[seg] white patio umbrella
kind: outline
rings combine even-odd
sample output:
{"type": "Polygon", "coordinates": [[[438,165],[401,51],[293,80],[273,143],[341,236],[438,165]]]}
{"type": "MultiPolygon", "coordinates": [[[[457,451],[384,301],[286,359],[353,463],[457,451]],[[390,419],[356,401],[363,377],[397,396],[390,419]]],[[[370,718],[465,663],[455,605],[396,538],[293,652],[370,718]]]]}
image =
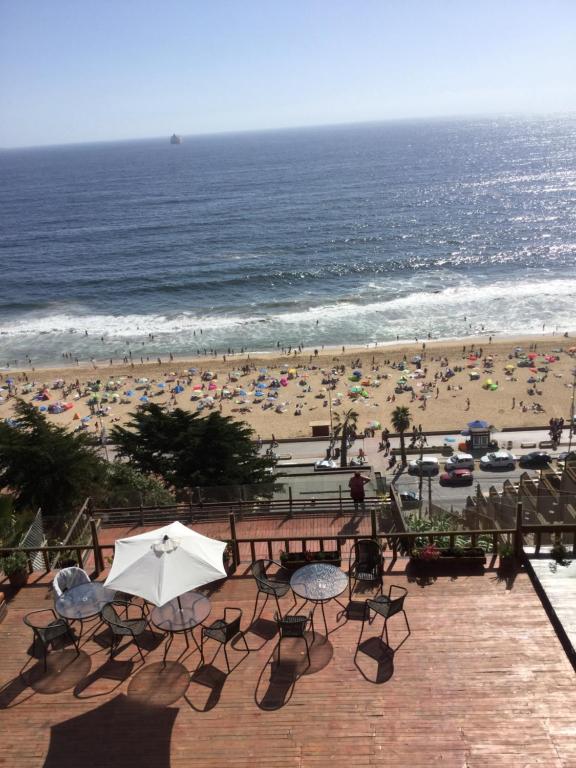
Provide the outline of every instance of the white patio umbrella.
{"type": "Polygon", "coordinates": [[[116,541],[113,565],[104,586],[141,597],[158,607],[187,592],[227,575],[223,563],[223,554],[227,543],[201,535],[178,522],[173,523],[152,531],[116,541]]]}

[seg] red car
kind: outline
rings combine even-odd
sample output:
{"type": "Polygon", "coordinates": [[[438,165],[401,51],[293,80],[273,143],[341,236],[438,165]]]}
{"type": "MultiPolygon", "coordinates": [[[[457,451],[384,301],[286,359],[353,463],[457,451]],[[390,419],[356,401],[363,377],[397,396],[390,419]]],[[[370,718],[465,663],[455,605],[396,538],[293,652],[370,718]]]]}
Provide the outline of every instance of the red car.
{"type": "Polygon", "coordinates": [[[442,486],[462,486],[471,485],[474,479],[473,474],[469,469],[456,469],[450,472],[445,472],[440,475],[439,481],[442,486]]]}

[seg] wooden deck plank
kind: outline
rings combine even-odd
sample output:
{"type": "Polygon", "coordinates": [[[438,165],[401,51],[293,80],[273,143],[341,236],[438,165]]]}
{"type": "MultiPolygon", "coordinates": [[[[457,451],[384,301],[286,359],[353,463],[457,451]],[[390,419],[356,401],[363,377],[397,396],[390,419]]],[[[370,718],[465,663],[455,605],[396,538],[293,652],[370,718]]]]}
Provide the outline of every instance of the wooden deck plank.
{"type": "MultiPolygon", "coordinates": [[[[405,578],[402,561],[396,561],[385,581],[408,587],[407,611],[413,633],[394,656],[388,680],[378,684],[365,681],[353,661],[360,624],[352,619],[330,634],[328,643],[314,650],[318,671],[298,677],[288,701],[274,710],[264,707],[279,705],[288,686],[287,671],[289,663],[302,664],[301,646],[295,640],[283,647],[283,674],[278,674],[269,664],[277,641],[248,632],[251,654],[213,695],[215,707],[205,712],[196,711],[210,696],[210,688],[189,679],[186,671],[170,666],[170,683],[164,687],[158,670],[163,648],[151,649],[145,665],[137,664],[129,678],[122,680],[133,652],[127,647],[112,665],[106,663],[106,649],[91,639],[83,648],[86,655],[72,665],[66,690],[39,694],[22,683],[17,674],[27,658],[30,636],[21,619],[28,610],[52,605],[44,576],[11,598],[7,617],[0,627],[0,718],[3,736],[0,764],[28,768],[86,768],[94,765],[124,768],[129,753],[139,766],[220,768],[231,763],[240,768],[315,768],[320,765],[401,768],[442,763],[443,768],[513,768],[529,766],[576,767],[576,694],[573,671],[526,574],[518,575],[511,590],[491,575],[439,579],[425,586],[405,578]]],[[[252,612],[255,594],[253,580],[236,576],[212,591],[212,619],[220,615],[226,604],[243,608],[245,627],[252,612]]],[[[392,646],[403,637],[401,617],[390,621],[390,639],[392,646]]],[[[376,661],[363,655],[360,662],[370,675],[376,670],[376,661]]],[[[335,627],[337,604],[327,605],[329,626],[335,627]]],[[[185,645],[178,637],[169,655],[172,660],[185,645]]],[[[186,658],[185,667],[193,672],[198,654],[186,658]]],[[[380,623],[365,629],[366,637],[376,636],[380,623]]],[[[270,623],[274,607],[268,604],[262,618],[270,623]]],[[[224,670],[222,652],[214,664],[224,670]]]]}

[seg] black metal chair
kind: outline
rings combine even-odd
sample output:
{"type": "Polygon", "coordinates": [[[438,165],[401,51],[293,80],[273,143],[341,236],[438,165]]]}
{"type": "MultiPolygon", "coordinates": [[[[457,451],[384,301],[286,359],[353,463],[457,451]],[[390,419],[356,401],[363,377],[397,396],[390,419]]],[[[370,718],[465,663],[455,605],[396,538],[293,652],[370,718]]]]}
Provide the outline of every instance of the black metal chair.
{"type": "Polygon", "coordinates": [[[304,633],[310,623],[314,634],[313,619],[312,614],[307,615],[285,615],[283,618],[280,614],[275,614],[275,620],[277,624],[279,633],[278,652],[278,659],[277,664],[280,665],[281,659],[281,644],[283,639],[288,638],[302,638],[305,642],[308,661],[308,666],[311,665],[310,651],[308,641],[304,633]]]}
{"type": "Polygon", "coordinates": [[[123,637],[129,637],[134,642],[143,661],[145,660],[139,643],[138,638],[146,630],[148,623],[148,619],[146,618],[144,608],[141,606],[118,600],[114,600],[103,607],[100,614],[102,620],[110,629],[112,633],[112,641],[110,647],[110,659],[114,658],[114,653],[121,641],[123,637]],[[128,618],[128,611],[131,608],[140,612],[139,618],[128,618]],[[124,612],[124,618],[119,615],[120,609],[124,612]]]}
{"type": "Polygon", "coordinates": [[[349,598],[351,599],[355,587],[358,581],[369,582],[373,584],[377,584],[381,590],[383,586],[383,558],[382,549],[378,542],[372,539],[360,539],[354,543],[350,553],[349,578],[349,598]]]}
{"type": "Polygon", "coordinates": [[[68,636],[74,645],[78,655],[80,653],[78,643],[70,626],[64,618],[58,617],[53,609],[40,609],[28,613],[24,618],[24,623],[33,630],[33,644],[32,651],[34,655],[36,651],[36,642],[38,641],[42,649],[43,657],[44,671],[47,671],[47,656],[48,646],[56,640],[68,636]],[[44,621],[41,619],[40,614],[44,615],[44,621]]]}
{"type": "MultiPolygon", "coordinates": [[[[205,639],[211,639],[216,641],[222,645],[229,674],[232,670],[229,661],[226,648],[227,644],[240,635],[243,639],[247,654],[250,652],[244,633],[241,629],[242,610],[238,608],[225,607],[223,618],[215,620],[211,625],[202,627],[201,644],[201,653],[202,663],[204,663],[204,645],[205,639]],[[238,613],[235,618],[229,619],[229,614],[234,612],[238,613]]],[[[218,650],[212,660],[213,662],[218,652],[218,650]]],[[[242,659],[235,665],[238,666],[243,659],[242,659]]]]}
{"type": "Polygon", "coordinates": [[[399,613],[403,613],[408,633],[398,648],[403,644],[411,633],[410,627],[406,613],[404,609],[404,602],[408,591],[403,587],[391,585],[388,591],[388,595],[380,595],[373,599],[366,600],[366,604],[368,609],[362,622],[362,626],[360,635],[357,646],[357,652],[361,642],[366,618],[371,625],[376,619],[377,614],[383,617],[384,621],[380,639],[386,634],[386,645],[389,646],[387,623],[390,618],[399,613]],[[392,590],[397,590],[401,592],[399,596],[392,598],[392,590]],[[375,616],[371,618],[370,611],[375,611],[375,616]]]}
{"type": "Polygon", "coordinates": [[[260,594],[265,594],[266,598],[262,607],[262,611],[268,599],[272,594],[276,601],[278,613],[282,615],[279,602],[279,598],[285,596],[290,590],[290,585],[289,580],[276,577],[272,578],[266,571],[272,564],[280,568],[280,572],[284,572],[282,565],[276,561],[261,559],[252,563],[251,568],[252,575],[255,579],[258,589],[254,610],[254,616],[256,616],[256,611],[260,594]]]}

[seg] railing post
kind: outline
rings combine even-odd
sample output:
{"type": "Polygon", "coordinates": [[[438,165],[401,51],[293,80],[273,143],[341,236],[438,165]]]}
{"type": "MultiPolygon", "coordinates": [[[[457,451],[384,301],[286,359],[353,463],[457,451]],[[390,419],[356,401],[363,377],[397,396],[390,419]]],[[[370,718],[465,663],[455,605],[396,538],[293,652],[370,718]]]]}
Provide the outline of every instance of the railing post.
{"type": "Polygon", "coordinates": [[[238,542],[237,542],[235,514],[230,512],[229,516],[230,532],[230,537],[232,545],[232,558],[234,569],[238,567],[240,562],[238,542]]]}
{"type": "Polygon", "coordinates": [[[97,577],[104,569],[104,566],[102,554],[99,543],[96,522],[92,515],[90,518],[90,526],[95,565],[95,573],[97,577]]]}
{"type": "Polygon", "coordinates": [[[517,558],[521,558],[523,554],[523,547],[522,526],[523,522],[522,509],[522,502],[518,501],[516,509],[516,527],[514,545],[514,553],[517,558]]]}
{"type": "Polygon", "coordinates": [[[291,486],[288,487],[289,501],[289,517],[293,517],[293,499],[292,490],[291,486]]]}
{"type": "Polygon", "coordinates": [[[139,510],[139,517],[140,527],[144,527],[144,512],[143,508],[142,503],[140,503],[139,510]]]}
{"type": "Polygon", "coordinates": [[[343,512],[343,504],[342,491],[342,487],[340,484],[338,488],[339,494],[339,515],[342,516],[343,512]]]}
{"type": "Polygon", "coordinates": [[[376,509],[372,504],[370,512],[371,518],[371,534],[373,539],[376,539],[377,535],[377,530],[376,509]]]}

